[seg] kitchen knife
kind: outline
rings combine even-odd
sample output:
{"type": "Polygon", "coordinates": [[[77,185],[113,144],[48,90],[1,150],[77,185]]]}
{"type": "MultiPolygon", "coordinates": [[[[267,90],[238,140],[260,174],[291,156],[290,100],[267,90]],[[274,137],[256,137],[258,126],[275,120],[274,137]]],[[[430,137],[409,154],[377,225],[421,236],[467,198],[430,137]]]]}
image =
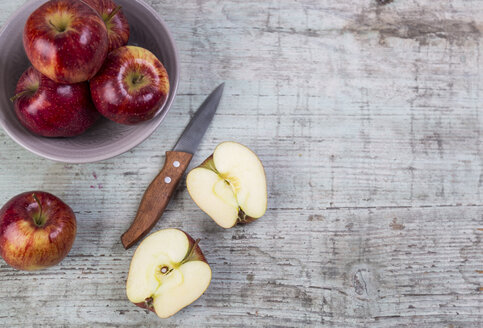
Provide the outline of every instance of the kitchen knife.
{"type": "Polygon", "coordinates": [[[166,152],[166,158],[164,167],[147,189],[142,199],[136,216],[131,226],[121,237],[122,243],[126,250],[132,246],[152,229],[162,215],[185,172],[204,135],[214,116],[220,102],[224,88],[224,82],[212,92],[199,108],[191,120],[172,151],[166,152]]]}

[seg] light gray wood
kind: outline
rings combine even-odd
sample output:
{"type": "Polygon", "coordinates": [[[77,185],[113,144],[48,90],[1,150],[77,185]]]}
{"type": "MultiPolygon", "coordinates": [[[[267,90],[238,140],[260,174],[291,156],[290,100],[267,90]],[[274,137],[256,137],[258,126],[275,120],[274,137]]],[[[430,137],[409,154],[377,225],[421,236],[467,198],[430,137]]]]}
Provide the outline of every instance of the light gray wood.
{"type": "MultiPolygon", "coordinates": [[[[64,165],[39,158],[22,149],[0,131],[0,204],[20,192],[38,188],[57,194],[75,209],[79,223],[77,239],[69,256],[59,266],[37,273],[22,273],[0,263],[0,324],[5,326],[128,327],[224,327],[273,326],[282,327],[396,327],[478,327],[482,321],[483,256],[481,242],[483,230],[482,72],[483,1],[473,0],[405,1],[347,0],[199,1],[149,0],[150,4],[167,20],[179,47],[182,67],[180,90],[171,113],[152,137],[137,148],[115,159],[88,165],[64,165]],[[118,239],[132,221],[144,190],[162,167],[165,151],[172,148],[196,107],[222,80],[227,83],[220,109],[191,164],[198,165],[220,141],[233,140],[246,144],[259,154],[266,168],[269,187],[269,211],[256,223],[223,231],[193,204],[183,182],[156,229],[176,226],[201,239],[201,246],[213,270],[213,282],[202,299],[164,322],[127,302],[124,286],[133,249],[125,252],[118,239]]],[[[0,0],[0,24],[25,1],[0,0]]]]}

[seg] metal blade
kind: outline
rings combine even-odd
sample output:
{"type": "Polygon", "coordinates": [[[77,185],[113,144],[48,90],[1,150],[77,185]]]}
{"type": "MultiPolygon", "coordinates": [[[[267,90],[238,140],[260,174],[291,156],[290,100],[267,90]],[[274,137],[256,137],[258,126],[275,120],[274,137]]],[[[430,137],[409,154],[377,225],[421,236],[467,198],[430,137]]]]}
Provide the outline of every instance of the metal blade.
{"type": "Polygon", "coordinates": [[[202,104],[194,115],[182,134],[173,150],[181,152],[185,152],[193,154],[195,153],[202,139],[216,112],[222,96],[225,84],[223,83],[215,89],[202,104]]]}

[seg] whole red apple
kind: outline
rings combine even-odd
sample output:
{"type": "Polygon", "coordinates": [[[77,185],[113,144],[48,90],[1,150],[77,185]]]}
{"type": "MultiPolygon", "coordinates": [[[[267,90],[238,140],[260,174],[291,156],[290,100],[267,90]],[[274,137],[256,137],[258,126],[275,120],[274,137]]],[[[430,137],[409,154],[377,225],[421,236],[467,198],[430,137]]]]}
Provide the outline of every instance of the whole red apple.
{"type": "Polygon", "coordinates": [[[91,93],[94,104],[99,112],[108,119],[123,124],[135,124],[152,119],[159,111],[166,101],[170,86],[167,71],[161,62],[147,49],[131,46],[126,46],[117,49],[110,53],[102,69],[90,82],[91,93]]]}
{"type": "Polygon", "coordinates": [[[100,69],[107,55],[109,44],[106,25],[96,11],[82,1],[76,0],[50,0],[33,12],[27,21],[24,29],[23,40],[25,51],[33,66],[40,72],[56,82],[68,84],[86,81],[93,77],[100,69]]]}
{"type": "Polygon", "coordinates": [[[82,0],[99,13],[106,25],[108,33],[109,43],[109,52],[110,52],[122,46],[127,45],[129,39],[130,31],[128,21],[121,9],[121,6],[116,5],[112,0],[82,0]]]}
{"type": "Polygon", "coordinates": [[[71,208],[54,195],[39,191],[32,191],[15,196],[0,209],[0,256],[11,266],[20,270],[32,271],[46,268],[58,264],[69,252],[75,239],[76,231],[76,220],[75,215],[71,208]]]}
{"type": "Polygon", "coordinates": [[[46,77],[32,67],[31,67],[23,73],[18,82],[16,90],[16,96],[12,98],[17,116],[22,124],[33,133],[46,137],[70,137],[80,135],[93,125],[100,116],[93,104],[90,97],[89,86],[87,82],[72,84],[59,84],[46,77]]]}

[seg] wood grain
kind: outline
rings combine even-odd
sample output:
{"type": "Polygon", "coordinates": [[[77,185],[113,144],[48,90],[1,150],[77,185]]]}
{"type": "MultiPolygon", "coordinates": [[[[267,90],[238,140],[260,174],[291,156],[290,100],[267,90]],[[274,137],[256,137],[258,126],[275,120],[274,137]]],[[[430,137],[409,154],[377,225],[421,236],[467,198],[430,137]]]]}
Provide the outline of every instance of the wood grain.
{"type": "MultiPolygon", "coordinates": [[[[78,218],[78,236],[69,257],[58,266],[39,273],[19,273],[0,261],[0,325],[11,327],[46,326],[85,327],[421,327],[478,327],[482,321],[483,256],[481,241],[483,232],[482,67],[483,2],[476,0],[341,1],[317,0],[226,1],[210,0],[148,0],[163,17],[173,33],[179,49],[182,75],[178,96],[169,115],[153,136],[134,150],[114,159],[88,165],[65,165],[38,158],[18,146],[0,130],[0,203],[25,190],[43,189],[62,197],[75,211],[78,218]],[[202,298],[170,319],[162,321],[129,303],[123,290],[133,249],[125,251],[118,239],[131,223],[145,189],[162,167],[165,151],[171,149],[197,107],[218,83],[227,82],[223,101],[189,168],[199,165],[221,141],[233,140],[245,144],[259,154],[266,169],[270,202],[266,216],[251,224],[223,231],[192,203],[183,181],[156,228],[177,227],[202,240],[200,246],[213,270],[213,283],[202,298]]],[[[25,1],[0,0],[0,24],[25,1]]]]}

